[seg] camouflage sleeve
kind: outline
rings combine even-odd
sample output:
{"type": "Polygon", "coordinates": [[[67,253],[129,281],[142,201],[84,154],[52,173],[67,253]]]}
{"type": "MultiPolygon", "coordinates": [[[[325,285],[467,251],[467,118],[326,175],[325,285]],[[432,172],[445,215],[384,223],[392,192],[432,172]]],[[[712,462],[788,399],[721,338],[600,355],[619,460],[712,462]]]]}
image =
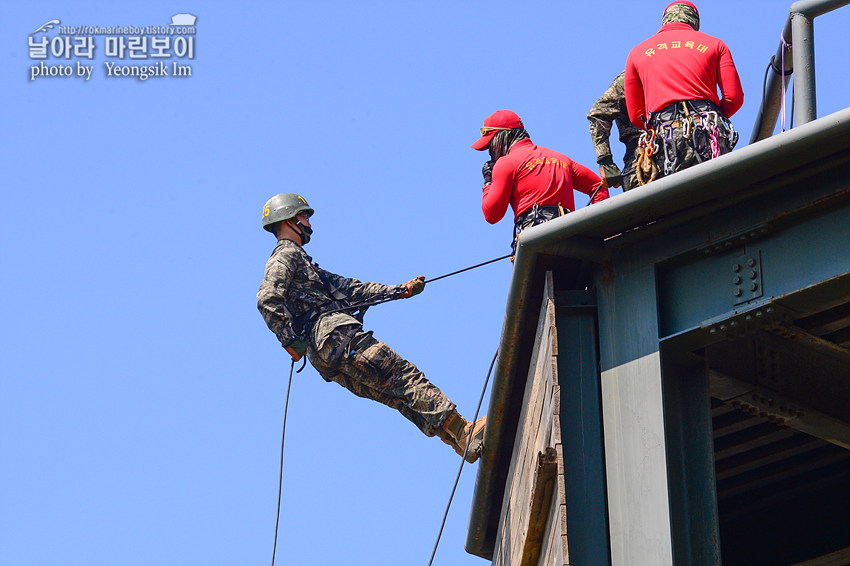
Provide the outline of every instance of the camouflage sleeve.
{"type": "Polygon", "coordinates": [[[275,334],[281,344],[285,344],[294,334],[291,325],[292,315],[285,302],[286,291],[292,282],[293,276],[293,266],[276,258],[272,258],[267,265],[265,275],[257,295],[258,309],[270,330],[275,334]]]}
{"type": "Polygon", "coordinates": [[[356,279],[343,277],[320,268],[321,274],[351,300],[356,302],[372,298],[374,295],[391,292],[397,289],[398,285],[388,285],[372,282],[362,282],[356,279]]]}
{"type": "Polygon", "coordinates": [[[595,148],[597,159],[613,155],[609,142],[612,126],[618,116],[622,114],[621,106],[625,96],[624,91],[624,72],[621,72],[614,80],[602,96],[594,103],[587,116],[590,126],[589,131],[595,148]]]}

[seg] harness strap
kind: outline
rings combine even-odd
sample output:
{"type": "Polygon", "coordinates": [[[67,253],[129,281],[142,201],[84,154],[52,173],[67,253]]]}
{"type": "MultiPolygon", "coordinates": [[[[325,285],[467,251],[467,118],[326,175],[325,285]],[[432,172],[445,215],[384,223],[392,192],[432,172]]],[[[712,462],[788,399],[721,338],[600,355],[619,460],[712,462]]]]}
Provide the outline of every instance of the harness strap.
{"type": "Polygon", "coordinates": [[[334,300],[341,301],[348,300],[348,297],[339,290],[323,273],[318,264],[310,264],[310,266],[321,281],[330,295],[334,300]]]}
{"type": "MultiPolygon", "coordinates": [[[[334,300],[317,306],[292,319],[292,326],[297,335],[303,336],[323,314],[332,311],[338,311],[343,310],[349,307],[349,303],[347,300],[341,301],[334,300]]],[[[353,317],[362,323],[363,312],[352,313],[353,317]]]]}
{"type": "Polygon", "coordinates": [[[565,215],[571,211],[560,204],[549,206],[541,206],[535,203],[531,208],[518,215],[514,224],[514,232],[512,244],[512,249],[516,251],[517,238],[520,232],[525,229],[540,224],[557,217],[565,215]]]}

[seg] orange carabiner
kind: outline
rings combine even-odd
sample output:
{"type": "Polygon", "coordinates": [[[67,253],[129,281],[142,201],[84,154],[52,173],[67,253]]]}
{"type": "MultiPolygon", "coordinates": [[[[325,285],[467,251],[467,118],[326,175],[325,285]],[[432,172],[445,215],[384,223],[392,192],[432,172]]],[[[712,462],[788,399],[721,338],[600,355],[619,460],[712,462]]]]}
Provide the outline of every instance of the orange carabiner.
{"type": "Polygon", "coordinates": [[[651,157],[654,153],[655,140],[656,136],[656,131],[652,127],[648,131],[650,134],[647,142],[646,153],[647,157],[651,157]]]}

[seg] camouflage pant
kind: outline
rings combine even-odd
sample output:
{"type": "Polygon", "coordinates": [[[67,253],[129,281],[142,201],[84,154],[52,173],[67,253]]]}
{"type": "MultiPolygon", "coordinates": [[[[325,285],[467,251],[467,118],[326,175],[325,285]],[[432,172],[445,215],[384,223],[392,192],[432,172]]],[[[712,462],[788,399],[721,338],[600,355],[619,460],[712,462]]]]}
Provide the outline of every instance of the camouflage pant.
{"type": "Polygon", "coordinates": [[[430,383],[416,366],[404,359],[385,344],[373,337],[370,332],[358,332],[335,362],[331,353],[351,335],[342,329],[334,330],[317,352],[311,345],[309,352],[311,363],[326,381],[333,381],[360,397],[371,399],[395,409],[412,422],[427,436],[434,436],[455,406],[440,389],[430,383]]]}
{"type": "Polygon", "coordinates": [[[635,169],[636,159],[632,158],[625,168],[622,172],[622,177],[621,186],[623,191],[625,192],[639,186],[636,175],[636,167],[635,169]]]}
{"type": "Polygon", "coordinates": [[[637,171],[636,173],[637,159],[636,152],[638,145],[638,140],[636,137],[626,145],[626,150],[624,158],[624,163],[622,171],[622,176],[621,187],[624,193],[636,187],[640,186],[637,180],[637,171]]]}

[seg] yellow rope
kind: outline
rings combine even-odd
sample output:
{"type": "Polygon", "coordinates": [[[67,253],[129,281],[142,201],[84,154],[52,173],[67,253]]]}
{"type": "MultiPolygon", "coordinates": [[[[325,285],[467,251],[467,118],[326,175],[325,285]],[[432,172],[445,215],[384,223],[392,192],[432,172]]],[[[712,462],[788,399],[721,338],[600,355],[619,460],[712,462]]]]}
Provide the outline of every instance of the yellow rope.
{"type": "Polygon", "coordinates": [[[636,151],[637,156],[638,156],[636,164],[636,175],[639,185],[644,185],[656,179],[658,172],[658,168],[651,156],[651,152],[647,152],[645,147],[639,147],[636,151]]]}

